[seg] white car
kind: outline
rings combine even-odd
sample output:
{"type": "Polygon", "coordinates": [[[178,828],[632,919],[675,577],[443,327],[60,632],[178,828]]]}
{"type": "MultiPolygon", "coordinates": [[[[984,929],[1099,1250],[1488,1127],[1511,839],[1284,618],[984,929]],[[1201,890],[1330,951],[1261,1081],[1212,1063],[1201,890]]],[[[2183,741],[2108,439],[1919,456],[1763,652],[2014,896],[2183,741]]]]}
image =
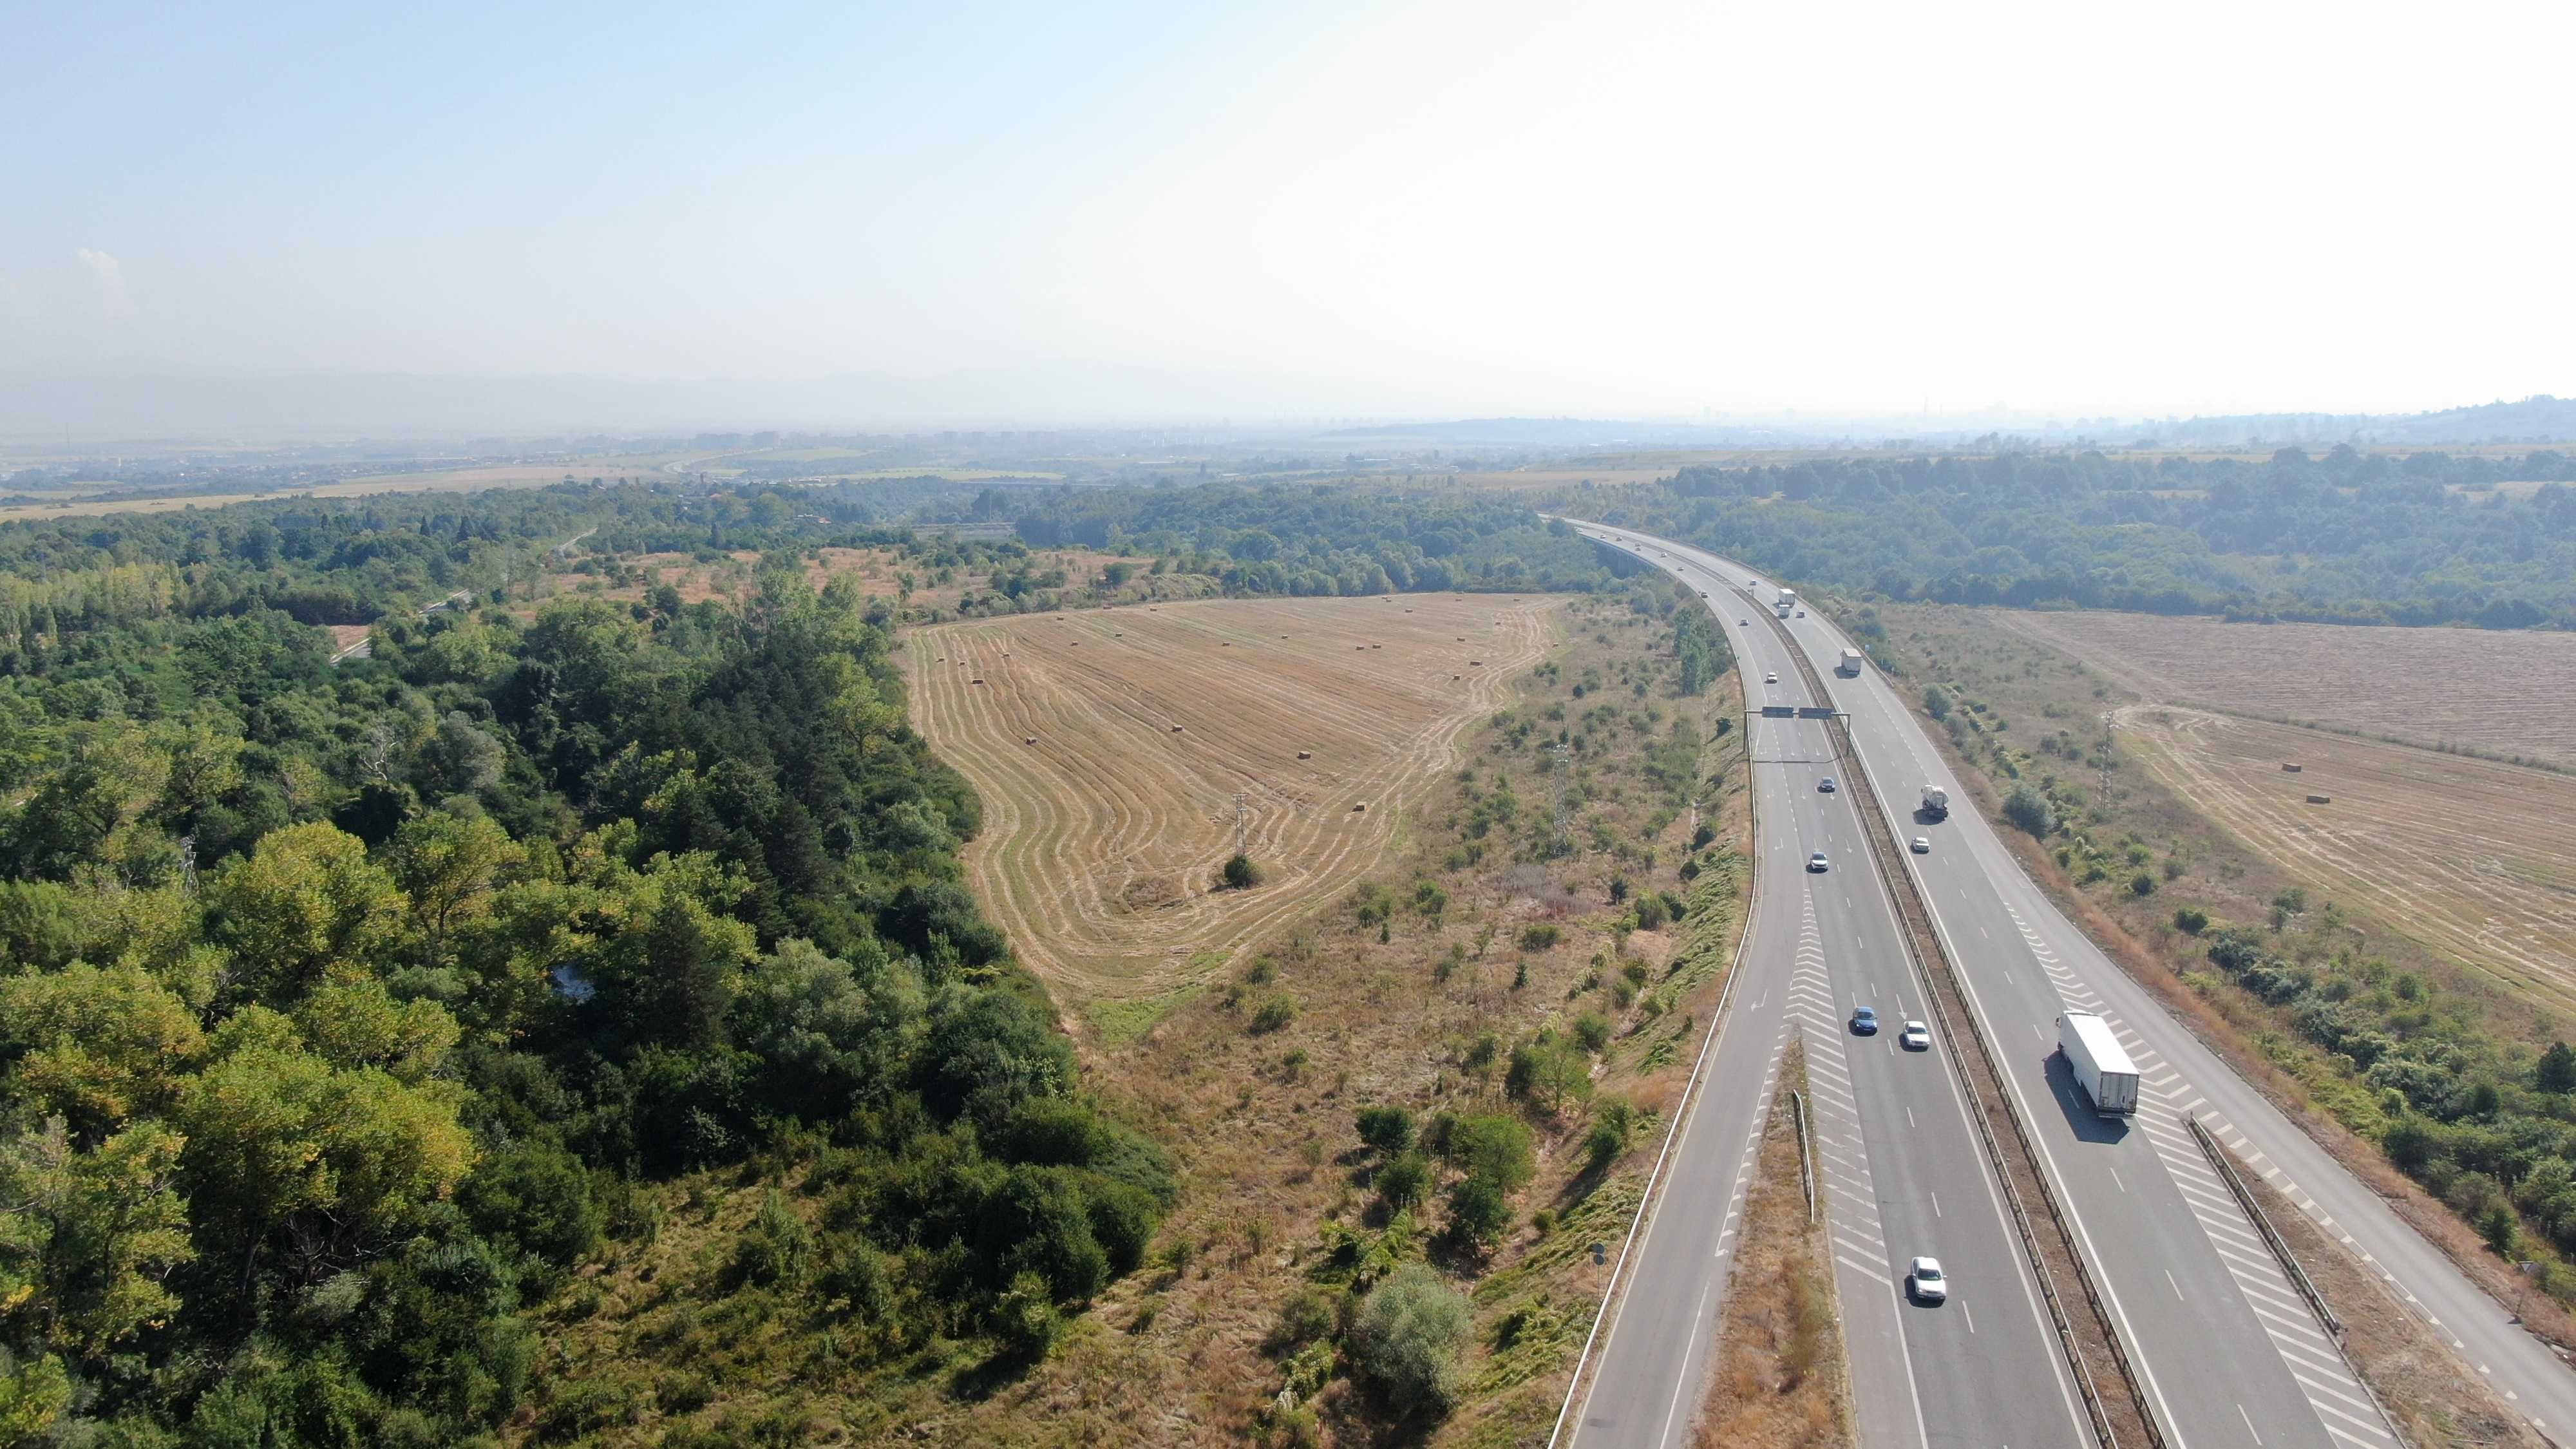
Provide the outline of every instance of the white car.
{"type": "Polygon", "coordinates": [[[1929,1049],[1930,1037],[1927,1026],[1920,1020],[1907,1020],[1898,1039],[1900,1046],[1907,1050],[1923,1051],[1929,1049]]]}
{"type": "Polygon", "coordinates": [[[1912,838],[1910,847],[1913,853],[1920,854],[1929,854],[1931,849],[1931,843],[1927,837],[1917,836],[1912,838]]]}
{"type": "Polygon", "coordinates": [[[1939,1261],[1935,1257],[1917,1256],[1911,1260],[1906,1280],[1909,1296],[1921,1303],[1941,1303],[1947,1300],[1947,1281],[1939,1261]]]}
{"type": "Polygon", "coordinates": [[[1779,681],[1776,672],[1766,672],[1764,683],[1769,684],[1775,684],[1779,681]]]}
{"type": "Polygon", "coordinates": [[[1807,862],[1807,869],[1811,872],[1826,872],[1829,867],[1828,858],[1823,851],[1812,852],[1807,862]]]}

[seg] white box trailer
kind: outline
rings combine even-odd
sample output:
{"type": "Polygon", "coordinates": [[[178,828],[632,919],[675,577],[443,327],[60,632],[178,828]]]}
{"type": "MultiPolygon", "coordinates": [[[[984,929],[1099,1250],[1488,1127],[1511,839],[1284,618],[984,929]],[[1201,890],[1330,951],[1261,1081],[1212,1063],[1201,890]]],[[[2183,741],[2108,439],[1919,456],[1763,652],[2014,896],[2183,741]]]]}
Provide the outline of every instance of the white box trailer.
{"type": "Polygon", "coordinates": [[[1860,651],[1854,648],[1844,648],[1839,654],[1836,669],[1837,674],[1844,677],[1859,677],[1863,671],[1864,657],[1860,651]]]}
{"type": "Polygon", "coordinates": [[[2058,1018],[2059,1046],[2078,1084],[2082,1087],[2099,1115],[2128,1115],[2137,1112],[2140,1088],[2138,1071],[2109,1026],[2099,1015],[2069,1010],[2058,1018]]]}

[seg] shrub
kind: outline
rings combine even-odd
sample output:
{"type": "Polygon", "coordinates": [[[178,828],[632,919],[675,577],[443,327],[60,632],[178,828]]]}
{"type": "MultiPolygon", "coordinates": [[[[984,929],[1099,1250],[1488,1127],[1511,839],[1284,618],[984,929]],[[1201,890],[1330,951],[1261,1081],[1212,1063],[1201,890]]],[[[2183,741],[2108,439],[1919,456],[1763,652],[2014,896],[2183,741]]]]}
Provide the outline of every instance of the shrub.
{"type": "Polygon", "coordinates": [[[1256,1034],[1265,1034],[1282,1030],[1294,1021],[1297,1009],[1293,998],[1286,993],[1273,993],[1263,1001],[1251,1018],[1250,1029],[1256,1034]]]}
{"type": "Polygon", "coordinates": [[[1596,1012],[1584,1012],[1577,1016],[1572,1026],[1573,1034],[1586,1052],[1597,1054],[1604,1049],[1610,1040],[1613,1025],[1607,1018],[1596,1012]]]}
{"type": "Polygon", "coordinates": [[[1514,1117],[1501,1114],[1480,1114],[1459,1118],[1449,1126],[1441,1145],[1445,1158],[1470,1173],[1488,1176],[1507,1192],[1529,1183],[1535,1171],[1534,1141],[1529,1127],[1514,1117]]]}
{"type": "Polygon", "coordinates": [[[1489,1246],[1500,1238],[1509,1225],[1510,1211],[1505,1191],[1498,1183],[1480,1173],[1459,1179],[1451,1186],[1448,1197],[1449,1232],[1462,1241],[1479,1246],[1489,1246]]]}
{"type": "Polygon", "coordinates": [[[1623,1098],[1611,1097],[1602,1102],[1584,1139],[1587,1171],[1600,1173],[1626,1151],[1633,1136],[1638,1115],[1633,1105],[1623,1098]]]}
{"type": "Polygon", "coordinates": [[[730,1273],[735,1282],[765,1286],[792,1285],[802,1281],[810,1268],[813,1243],[810,1229],[774,1189],[766,1193],[757,1214],[735,1244],[730,1273]]]}
{"type": "Polygon", "coordinates": [[[1415,1140],[1416,1126],[1413,1114],[1406,1108],[1396,1105],[1373,1105],[1359,1108],[1356,1115],[1358,1131],[1363,1141],[1376,1151],[1390,1156],[1408,1150],[1415,1140]]]}
{"type": "Polygon", "coordinates": [[[994,1301],[993,1330],[1005,1353],[1022,1362],[1032,1363],[1045,1359],[1062,1333],[1062,1319],[1052,1299],[1046,1279],[1035,1272],[1023,1272],[1015,1276],[1003,1293],[994,1301]]]}
{"type": "Polygon", "coordinates": [[[1525,927],[1520,934],[1519,941],[1522,949],[1530,951],[1543,951],[1554,947],[1562,940],[1561,928],[1552,923],[1535,923],[1525,927]]]}
{"type": "Polygon", "coordinates": [[[2056,830],[2058,821],[2045,795],[2027,786],[2021,786],[2013,790],[2003,806],[2003,813],[2008,822],[2036,838],[2043,838],[2056,830]]]}
{"type": "Polygon", "coordinates": [[[1421,1153],[1401,1152],[1390,1158],[1378,1171],[1376,1181],[1378,1192],[1391,1208],[1399,1210],[1411,1207],[1422,1201],[1429,1189],[1431,1177],[1429,1165],[1421,1153]]]}
{"type": "Polygon", "coordinates": [[[1262,873],[1257,865],[1245,854],[1237,853],[1229,857],[1222,868],[1220,880],[1224,888],[1238,890],[1251,888],[1262,881],[1262,873]]]}
{"type": "Polygon", "coordinates": [[[2191,907],[2180,907],[2173,912],[2172,923],[2176,929],[2187,935],[2197,936],[2209,926],[2209,917],[2205,911],[2191,907]]]}
{"type": "Polygon", "coordinates": [[[1457,1361],[1471,1331],[1472,1317],[1467,1300],[1424,1263],[1402,1264],[1367,1295],[1354,1316],[1351,1339],[1355,1365],[1360,1375],[1394,1405],[1419,1405],[1441,1415],[1454,1403],[1457,1390],[1457,1361]]]}
{"type": "Polygon", "coordinates": [[[1334,1296],[1320,1288],[1308,1287],[1299,1290],[1281,1305],[1276,1322],[1266,1340],[1266,1346],[1273,1354],[1286,1354],[1332,1335],[1337,1326],[1337,1309],[1334,1296]]]}
{"type": "Polygon", "coordinates": [[[2130,878],[2129,887],[2132,894],[2142,898],[2153,894],[2157,887],[2156,878],[2147,870],[2139,870],[2130,878]]]}

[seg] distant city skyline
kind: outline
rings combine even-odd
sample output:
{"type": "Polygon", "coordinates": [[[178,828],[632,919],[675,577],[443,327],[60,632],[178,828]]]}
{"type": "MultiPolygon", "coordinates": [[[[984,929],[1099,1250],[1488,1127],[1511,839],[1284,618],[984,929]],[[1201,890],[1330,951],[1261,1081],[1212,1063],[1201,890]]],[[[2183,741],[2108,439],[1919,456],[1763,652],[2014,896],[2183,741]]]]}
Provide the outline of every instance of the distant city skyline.
{"type": "Polygon", "coordinates": [[[859,426],[1493,416],[2108,415],[2421,411],[2576,390],[2576,298],[2559,259],[2576,206],[2555,187],[2561,57],[2576,52],[2576,13],[2545,4],[2469,4],[2428,28],[2411,11],[2188,2],[2157,23],[2045,5],[1739,9],[1647,0],[1567,11],[1533,3],[1208,7],[1156,0],[1112,7],[455,7],[394,13],[313,5],[136,12],[8,4],[22,142],[0,157],[0,391],[0,427],[205,426],[230,407],[358,428],[517,393],[557,425],[859,426]]]}

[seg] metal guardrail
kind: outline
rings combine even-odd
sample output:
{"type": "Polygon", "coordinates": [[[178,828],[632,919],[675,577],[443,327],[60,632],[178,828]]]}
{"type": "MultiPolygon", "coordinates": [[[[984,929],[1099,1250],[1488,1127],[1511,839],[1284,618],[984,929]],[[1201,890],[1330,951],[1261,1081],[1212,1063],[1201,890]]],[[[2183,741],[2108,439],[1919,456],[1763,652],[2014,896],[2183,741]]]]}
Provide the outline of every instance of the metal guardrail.
{"type": "Polygon", "coordinates": [[[2353,1361],[2344,1341],[2346,1330],[2238,1171],[2236,1163],[2196,1113],[2185,1114],[2185,1120],[2215,1171],[2256,1228],[2286,1274],[2330,1334],[2352,1382],[2359,1388],[2399,1444],[2409,1444],[2405,1431],[2353,1361]]]}
{"type": "Polygon", "coordinates": [[[2295,1286],[2323,1324],[2339,1340],[2345,1328],[2332,1311],[2265,1212],[2235,1170],[2224,1151],[2196,1113],[2186,1115],[2186,1120],[2198,1144],[2295,1286]]]}
{"type": "MultiPolygon", "coordinates": [[[[1894,824],[1861,762],[1845,717],[1827,723],[1838,753],[1847,760],[1864,815],[1876,819],[1879,828],[1862,830],[1906,930],[1901,933],[1931,1009],[1949,1040],[1971,1042],[1995,1081],[1992,1095],[2012,1129],[2040,1197],[2150,1445],[2162,1449],[2166,1442],[2105,1304],[2043,1171],[2027,1130],[2000,1079],[1999,1058],[1971,1010],[1960,1009],[1968,1029],[1964,1035],[1951,1022],[1933,962],[1955,981],[1955,972],[1910,873],[1895,852],[1894,824]]],[[[1960,1052],[1945,1053],[1973,1109],[1969,1114],[2013,1218],[2016,1232],[2031,1265],[2063,1354],[2073,1371],[2094,1435],[2103,1449],[2118,1449],[2119,1440],[2109,1410],[2094,1379],[2006,1155],[1978,1103],[1984,1101],[1960,1052]]],[[[1783,622],[1765,612],[1816,701],[1830,706],[1831,697],[1820,675],[1783,622]]]]}
{"type": "Polygon", "coordinates": [[[1811,1227],[1817,1220],[1817,1196],[1812,1167],[1812,1151],[1807,1114],[1804,1110],[1803,1095],[1794,1089],[1790,1093],[1800,1152],[1802,1190],[1808,1207],[1808,1221],[1811,1227]]]}

